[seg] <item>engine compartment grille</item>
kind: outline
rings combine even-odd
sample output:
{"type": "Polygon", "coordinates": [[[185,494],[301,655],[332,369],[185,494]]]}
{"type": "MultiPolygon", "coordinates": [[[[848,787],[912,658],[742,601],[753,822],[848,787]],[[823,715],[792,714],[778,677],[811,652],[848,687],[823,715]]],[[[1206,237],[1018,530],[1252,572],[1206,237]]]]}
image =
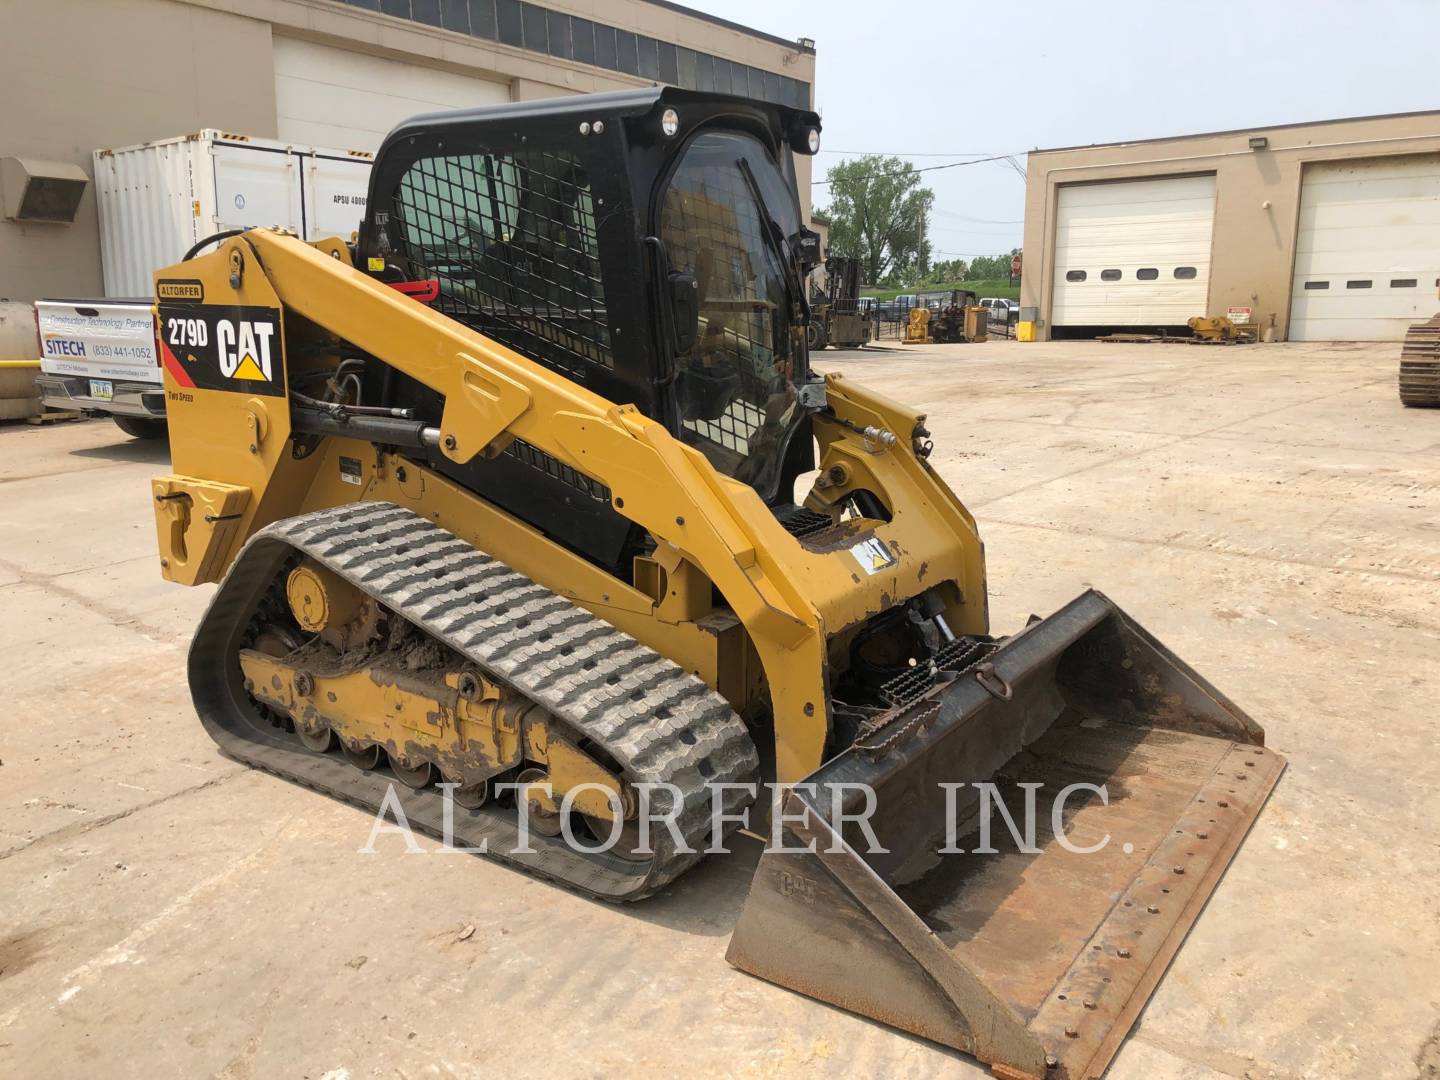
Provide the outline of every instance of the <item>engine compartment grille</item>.
{"type": "Polygon", "coordinates": [[[881,697],[893,708],[902,708],[918,700],[931,688],[940,672],[964,674],[983,662],[999,648],[998,643],[985,638],[967,636],[957,638],[940,647],[927,663],[918,664],[885,683],[880,690],[881,697]]]}

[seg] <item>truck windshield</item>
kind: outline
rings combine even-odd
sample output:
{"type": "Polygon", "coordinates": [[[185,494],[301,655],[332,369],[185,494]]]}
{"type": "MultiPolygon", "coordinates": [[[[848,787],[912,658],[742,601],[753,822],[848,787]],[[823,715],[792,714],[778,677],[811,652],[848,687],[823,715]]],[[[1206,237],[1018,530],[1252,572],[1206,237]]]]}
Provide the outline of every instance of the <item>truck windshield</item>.
{"type": "Polygon", "coordinates": [[[794,191],[762,144],[749,135],[717,131],[698,134],[684,151],[662,200],[660,233],[674,271],[694,275],[699,301],[699,326],[692,349],[677,357],[676,394],[682,437],[702,451],[717,469],[754,487],[767,500],[775,494],[787,442],[804,414],[797,401],[796,379],[803,376],[803,351],[793,332],[794,282],[798,280],[789,248],[801,225],[794,191]]]}

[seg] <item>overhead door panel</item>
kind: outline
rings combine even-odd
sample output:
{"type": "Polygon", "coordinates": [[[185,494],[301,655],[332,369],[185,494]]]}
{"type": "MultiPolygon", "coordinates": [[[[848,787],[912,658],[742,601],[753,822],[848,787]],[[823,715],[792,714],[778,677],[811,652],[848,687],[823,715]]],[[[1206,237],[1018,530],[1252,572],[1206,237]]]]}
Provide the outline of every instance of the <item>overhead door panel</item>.
{"type": "Polygon", "coordinates": [[[503,103],[511,100],[508,84],[389,59],[297,39],[277,37],[273,41],[278,137],[290,142],[343,149],[376,150],[387,133],[405,119],[425,112],[503,103]]]}
{"type": "Polygon", "coordinates": [[[1436,286],[1440,284],[1440,155],[1308,165],[1303,176],[1295,258],[1289,336],[1291,340],[1400,340],[1411,323],[1428,320],[1437,308],[1436,286]]]}
{"type": "Polygon", "coordinates": [[[1051,327],[1183,325],[1190,317],[1206,314],[1215,200],[1214,175],[1064,186],[1058,191],[1055,250],[1055,278],[1051,315],[1051,327]]]}

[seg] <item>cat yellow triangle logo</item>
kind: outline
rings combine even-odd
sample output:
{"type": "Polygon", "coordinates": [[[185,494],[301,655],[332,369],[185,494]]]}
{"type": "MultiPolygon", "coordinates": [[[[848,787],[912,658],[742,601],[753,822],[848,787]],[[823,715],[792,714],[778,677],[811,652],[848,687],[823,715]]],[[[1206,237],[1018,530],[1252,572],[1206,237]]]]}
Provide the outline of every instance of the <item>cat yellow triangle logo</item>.
{"type": "Polygon", "coordinates": [[[897,560],[882,540],[873,537],[849,548],[860,567],[871,576],[896,565],[897,560]]]}
{"type": "Polygon", "coordinates": [[[246,353],[232,376],[237,379],[256,381],[268,381],[250,354],[246,353]]]}

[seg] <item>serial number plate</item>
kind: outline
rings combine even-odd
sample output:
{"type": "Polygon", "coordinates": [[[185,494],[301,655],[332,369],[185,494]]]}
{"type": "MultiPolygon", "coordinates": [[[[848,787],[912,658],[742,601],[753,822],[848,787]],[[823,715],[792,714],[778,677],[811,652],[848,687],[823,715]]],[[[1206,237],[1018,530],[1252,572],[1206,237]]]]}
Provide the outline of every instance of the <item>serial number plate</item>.
{"type": "Polygon", "coordinates": [[[108,380],[99,380],[89,379],[90,395],[93,399],[107,401],[113,400],[113,383],[108,380]]]}

